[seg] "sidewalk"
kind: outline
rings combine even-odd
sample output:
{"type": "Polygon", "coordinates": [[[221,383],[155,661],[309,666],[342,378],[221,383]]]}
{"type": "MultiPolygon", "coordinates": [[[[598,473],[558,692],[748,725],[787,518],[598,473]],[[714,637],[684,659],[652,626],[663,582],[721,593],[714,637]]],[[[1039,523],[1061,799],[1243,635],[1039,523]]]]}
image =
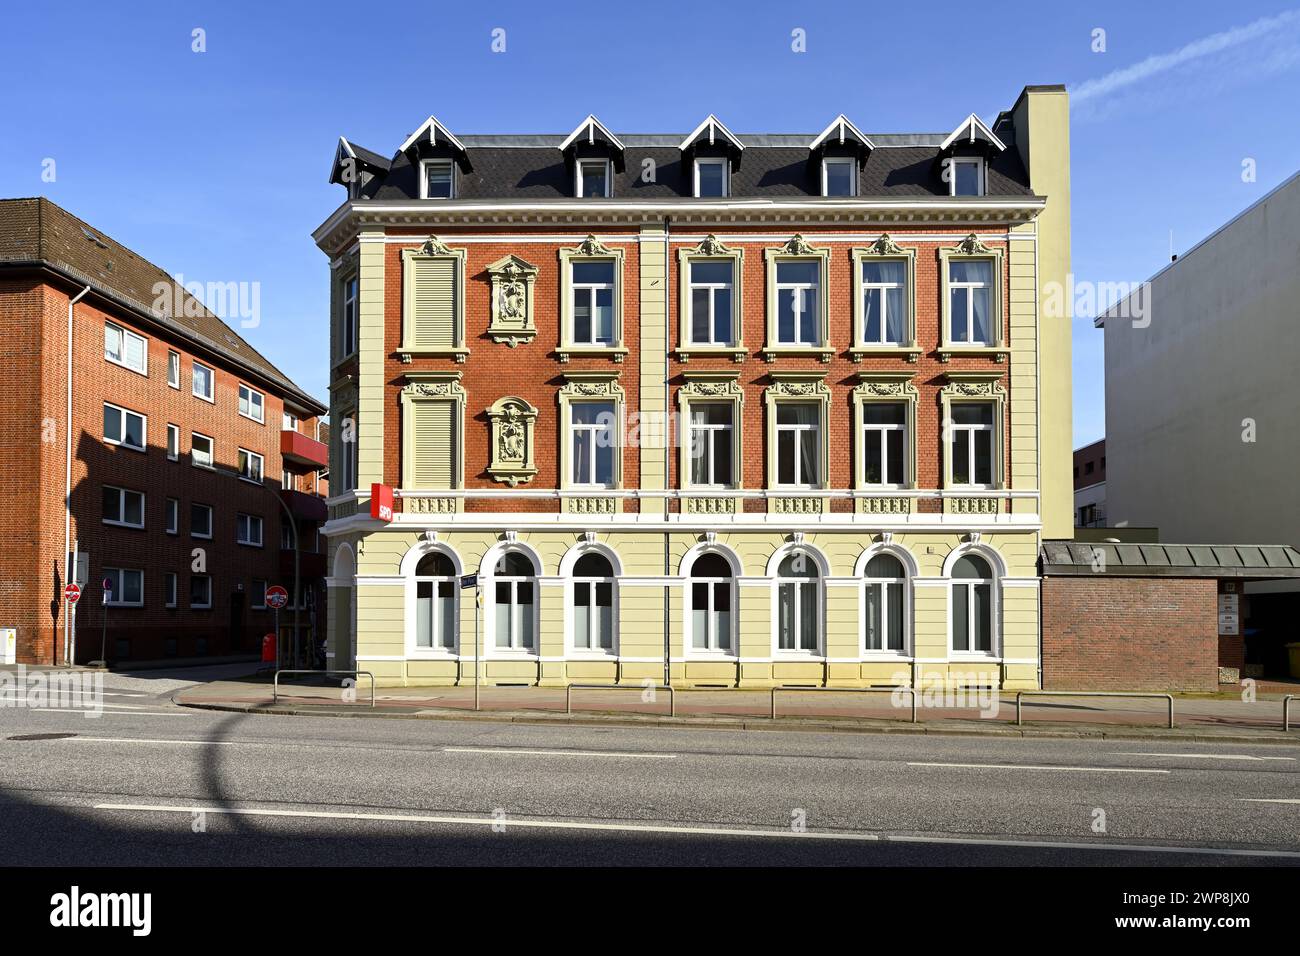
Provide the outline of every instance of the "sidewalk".
{"type": "Polygon", "coordinates": [[[181,706],[255,713],[403,718],[685,726],[743,729],[796,729],[902,733],[970,733],[1003,736],[1155,736],[1194,740],[1300,743],[1300,701],[1292,702],[1292,732],[1282,734],[1282,697],[1268,694],[1253,702],[1215,697],[1175,697],[1175,729],[1166,729],[1167,703],[1161,699],[1099,698],[1025,698],[1023,726],[1015,726],[1015,693],[996,700],[940,700],[922,690],[918,695],[917,723],[911,723],[911,704],[907,694],[779,690],[777,721],[770,718],[770,690],[675,690],[674,716],[669,716],[668,692],[651,692],[631,683],[619,690],[573,689],[573,715],[566,714],[566,688],[482,686],[479,711],[475,713],[473,687],[377,688],[371,710],[369,682],[363,677],[355,689],[355,702],[346,702],[339,686],[281,684],[278,703],[273,703],[270,677],[256,678],[216,681],[181,690],[172,699],[181,706]]]}

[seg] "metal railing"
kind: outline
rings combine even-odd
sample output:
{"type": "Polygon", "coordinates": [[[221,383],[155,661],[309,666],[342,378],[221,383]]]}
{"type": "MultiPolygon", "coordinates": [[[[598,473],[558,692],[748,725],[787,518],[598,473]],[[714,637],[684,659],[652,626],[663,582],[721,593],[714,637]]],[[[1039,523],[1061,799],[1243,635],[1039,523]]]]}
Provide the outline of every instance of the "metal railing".
{"type": "Polygon", "coordinates": [[[1077,697],[1123,697],[1130,698],[1163,699],[1168,702],[1168,718],[1167,727],[1171,730],[1174,726],[1174,700],[1172,694],[1156,693],[1124,692],[1083,692],[1028,690],[1017,692],[1016,703],[1016,726],[1022,725],[1022,698],[1026,696],[1077,697]]]}
{"type": "Polygon", "coordinates": [[[278,702],[278,682],[282,674],[296,674],[300,675],[311,674],[322,674],[330,677],[351,675],[356,676],[368,676],[370,680],[370,708],[375,708],[375,679],[373,673],[366,671],[342,671],[320,670],[284,669],[275,671],[273,682],[273,703],[278,702]]]}
{"type": "Polygon", "coordinates": [[[1292,700],[1300,699],[1300,695],[1287,695],[1282,698],[1283,716],[1283,724],[1282,728],[1284,732],[1289,732],[1290,728],[1290,720],[1289,716],[1290,704],[1292,700]]]}
{"type": "Polygon", "coordinates": [[[770,707],[770,719],[776,719],[777,715],[776,701],[778,691],[798,692],[872,693],[877,692],[895,693],[899,691],[905,691],[910,695],[911,711],[910,723],[917,723],[917,697],[915,688],[904,685],[862,688],[838,687],[819,687],[775,686],[771,688],[770,707]]]}
{"type": "Polygon", "coordinates": [[[623,684],[619,685],[601,684],[569,684],[566,688],[566,715],[572,715],[572,690],[577,689],[616,690],[636,690],[643,691],[648,689],[668,691],[669,711],[668,716],[675,717],[675,701],[674,690],[670,685],[662,684],[623,684]]]}

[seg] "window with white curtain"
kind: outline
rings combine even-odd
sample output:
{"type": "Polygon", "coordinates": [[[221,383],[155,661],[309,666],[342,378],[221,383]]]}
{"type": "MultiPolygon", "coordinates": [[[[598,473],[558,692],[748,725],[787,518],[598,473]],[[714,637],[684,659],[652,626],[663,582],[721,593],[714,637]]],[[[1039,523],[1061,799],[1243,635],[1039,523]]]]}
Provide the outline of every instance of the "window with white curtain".
{"type": "Polygon", "coordinates": [[[863,479],[865,484],[873,486],[902,486],[906,480],[906,434],[907,408],[903,402],[863,402],[863,479]]]}
{"type": "Polygon", "coordinates": [[[899,259],[869,260],[862,261],[863,327],[861,331],[863,345],[901,345],[905,339],[906,312],[905,299],[906,291],[907,261],[899,259]]]}
{"type": "Polygon", "coordinates": [[[491,582],[493,591],[494,641],[496,649],[506,651],[531,651],[534,647],[537,572],[530,558],[523,553],[513,551],[503,554],[495,567],[491,582]]]}
{"type": "Polygon", "coordinates": [[[777,483],[782,486],[815,487],[820,484],[820,407],[819,403],[783,402],[777,405],[776,439],[777,443],[777,483]]]}
{"type": "Polygon", "coordinates": [[[454,651],[457,637],[456,618],[456,606],[458,591],[458,581],[454,565],[450,558],[442,552],[432,552],[421,557],[414,574],[415,598],[416,648],[454,651]]]}
{"type": "Polygon", "coordinates": [[[990,486],[994,484],[994,404],[985,402],[962,402],[951,405],[951,421],[949,425],[951,457],[951,475],[954,486],[990,486]]]}
{"type": "Polygon", "coordinates": [[[884,651],[903,652],[906,647],[904,589],[906,585],[906,574],[901,561],[893,555],[882,553],[874,556],[868,561],[864,574],[864,647],[866,651],[884,651]]]}
{"type": "Polygon", "coordinates": [[[816,652],[820,647],[820,573],[816,562],[807,552],[795,551],[783,558],[778,568],[777,589],[778,648],[783,651],[816,652]]]}
{"type": "Polygon", "coordinates": [[[734,483],[734,417],[735,405],[731,403],[693,403],[689,406],[689,449],[691,458],[690,482],[693,487],[732,487],[734,483]]]}
{"type": "Polygon", "coordinates": [[[614,600],[615,578],[611,562],[603,554],[592,552],[582,555],[575,563],[572,573],[573,646],[577,649],[584,650],[613,652],[616,645],[615,637],[614,600]]]}
{"type": "Polygon", "coordinates": [[[731,566],[721,554],[707,552],[697,557],[690,568],[688,599],[690,603],[691,647],[696,651],[729,653],[732,649],[734,590],[735,584],[731,566]]]}
{"type": "Polygon", "coordinates": [[[954,564],[951,573],[952,603],[952,651],[959,653],[993,654],[993,622],[994,576],[988,562],[977,554],[962,555],[954,564]]]}
{"type": "Polygon", "coordinates": [[[948,292],[950,299],[950,338],[953,344],[983,346],[994,344],[993,324],[995,317],[991,315],[993,262],[986,259],[950,259],[948,265],[948,292]]]}
{"type": "Polygon", "coordinates": [[[777,313],[777,343],[782,345],[821,346],[818,328],[821,264],[819,260],[778,261],[776,281],[777,313]]]}

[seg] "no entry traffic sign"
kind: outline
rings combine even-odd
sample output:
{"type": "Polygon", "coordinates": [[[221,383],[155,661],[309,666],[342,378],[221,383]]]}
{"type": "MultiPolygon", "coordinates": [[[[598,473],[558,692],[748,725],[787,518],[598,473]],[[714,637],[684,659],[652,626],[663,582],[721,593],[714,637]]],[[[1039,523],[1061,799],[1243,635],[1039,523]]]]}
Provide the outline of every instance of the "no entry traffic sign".
{"type": "Polygon", "coordinates": [[[265,595],[265,603],[270,609],[278,610],[286,606],[288,602],[288,591],[282,586],[275,585],[267,588],[265,595]]]}
{"type": "Polygon", "coordinates": [[[64,592],[65,598],[69,604],[76,604],[81,595],[81,589],[76,583],[71,583],[65,586],[64,592]]]}

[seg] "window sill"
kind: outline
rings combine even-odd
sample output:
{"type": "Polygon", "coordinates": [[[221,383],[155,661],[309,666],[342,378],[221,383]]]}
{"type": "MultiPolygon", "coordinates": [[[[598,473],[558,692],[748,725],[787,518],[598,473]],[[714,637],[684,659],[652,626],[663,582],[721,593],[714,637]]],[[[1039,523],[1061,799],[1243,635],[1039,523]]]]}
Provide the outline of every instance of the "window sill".
{"type": "Polygon", "coordinates": [[[464,363],[470,353],[468,348],[460,347],[429,349],[422,349],[407,347],[402,347],[397,350],[398,357],[402,364],[411,364],[415,358],[452,358],[457,363],[464,363]]]}
{"type": "Polygon", "coordinates": [[[192,396],[196,398],[211,404],[215,405],[215,398],[192,392],[192,396]]]}
{"type": "Polygon", "coordinates": [[[1005,363],[1011,351],[1008,347],[952,344],[943,344],[936,352],[940,362],[947,362],[953,357],[982,357],[989,358],[998,363],[1005,363]]]}
{"type": "Polygon", "coordinates": [[[139,524],[135,524],[124,522],[102,519],[102,524],[109,526],[124,528],[135,530],[144,530],[145,526],[143,523],[139,524]]]}
{"type": "Polygon", "coordinates": [[[742,346],[715,346],[702,345],[681,347],[676,350],[677,359],[683,363],[689,362],[692,356],[699,358],[729,358],[734,362],[742,362],[748,354],[748,350],[742,346]]]}
{"type": "Polygon", "coordinates": [[[823,363],[829,363],[834,353],[834,349],[828,347],[810,346],[778,345],[771,347],[767,347],[759,352],[764,361],[771,362],[780,357],[816,357],[823,363]]]}
{"type": "Polygon", "coordinates": [[[879,345],[860,345],[852,347],[849,351],[850,358],[855,362],[859,362],[866,358],[901,358],[910,363],[916,363],[922,353],[922,349],[912,345],[901,346],[879,345]]]}
{"type": "Polygon", "coordinates": [[[265,425],[265,421],[264,418],[260,419],[256,417],[239,412],[239,416],[260,425],[265,425]]]}
{"type": "Polygon", "coordinates": [[[147,363],[144,369],[138,369],[124,362],[105,355],[105,361],[144,377],[148,378],[148,374],[147,363]]]}
{"type": "Polygon", "coordinates": [[[622,363],[629,351],[625,346],[570,346],[557,347],[556,352],[561,363],[567,363],[572,358],[607,358],[616,363],[622,363]]]}

